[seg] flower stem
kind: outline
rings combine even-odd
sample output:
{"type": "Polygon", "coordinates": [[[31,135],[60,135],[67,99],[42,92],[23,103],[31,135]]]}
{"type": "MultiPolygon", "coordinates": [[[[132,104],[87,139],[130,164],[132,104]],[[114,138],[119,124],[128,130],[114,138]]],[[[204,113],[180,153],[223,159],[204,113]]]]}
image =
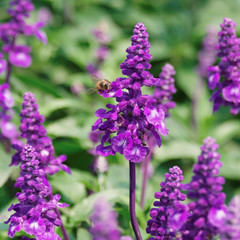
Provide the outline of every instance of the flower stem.
{"type": "Polygon", "coordinates": [[[199,110],[199,105],[200,97],[201,97],[204,85],[204,78],[203,80],[200,76],[197,80],[192,99],[191,108],[191,124],[194,131],[196,132],[198,131],[197,118],[197,114],[199,110]]]}
{"type": "MultiPolygon", "coordinates": [[[[69,238],[66,231],[64,224],[62,222],[62,225],[60,227],[61,230],[64,238],[64,240],[69,240],[69,238]]],[[[59,218],[60,219],[61,219],[61,215],[58,209],[56,207],[56,212],[59,218]]]]}
{"type": "Polygon", "coordinates": [[[143,168],[144,167],[143,177],[142,186],[141,197],[141,201],[140,205],[143,210],[144,208],[145,198],[146,188],[148,177],[148,169],[149,163],[151,159],[152,155],[152,152],[150,148],[150,151],[145,160],[144,164],[143,168]]]}
{"type": "MultiPolygon", "coordinates": [[[[64,238],[64,240],[70,240],[68,236],[64,225],[62,221],[62,225],[60,227],[61,230],[64,238]]],[[[57,207],[55,208],[57,209],[55,209],[58,217],[61,221],[61,215],[57,207]]],[[[49,194],[51,200],[53,198],[53,194],[51,193],[49,194]]]]}
{"type": "MultiPolygon", "coordinates": [[[[12,71],[12,65],[9,60],[9,56],[8,55],[7,67],[7,71],[5,81],[5,83],[9,84],[10,80],[10,76],[12,71]]],[[[16,38],[17,37],[13,37],[11,45],[11,49],[13,49],[15,44],[16,38]]]]}
{"type": "Polygon", "coordinates": [[[129,208],[131,224],[136,238],[136,240],[142,240],[142,237],[139,228],[136,216],[135,207],[135,195],[136,181],[135,164],[135,163],[130,161],[129,164],[129,208]]]}

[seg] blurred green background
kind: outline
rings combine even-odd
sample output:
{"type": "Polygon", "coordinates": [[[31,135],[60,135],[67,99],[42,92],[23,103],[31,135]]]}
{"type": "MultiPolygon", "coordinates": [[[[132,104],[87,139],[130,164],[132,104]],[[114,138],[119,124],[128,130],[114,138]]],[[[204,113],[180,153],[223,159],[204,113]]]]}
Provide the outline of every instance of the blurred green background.
{"type": "MultiPolygon", "coordinates": [[[[159,183],[164,180],[164,174],[172,165],[178,165],[183,169],[186,182],[191,180],[192,172],[192,166],[200,153],[200,148],[203,139],[208,136],[215,137],[220,146],[219,150],[223,164],[220,174],[226,178],[225,190],[228,202],[234,194],[240,193],[239,185],[240,181],[240,151],[239,116],[232,117],[227,108],[222,108],[212,116],[212,105],[209,101],[210,93],[205,84],[199,101],[197,112],[197,129],[191,126],[191,104],[197,81],[199,77],[196,72],[198,52],[201,48],[203,38],[209,25],[215,26],[217,30],[224,17],[230,17],[238,24],[236,32],[240,33],[240,0],[163,0],[159,1],[151,0],[97,0],[93,1],[87,0],[47,0],[33,1],[36,8],[29,22],[35,22],[37,18],[37,12],[43,7],[47,7],[52,12],[52,20],[44,29],[48,37],[49,43],[44,45],[32,37],[19,39],[32,47],[33,64],[27,69],[20,69],[14,68],[11,80],[11,88],[15,101],[15,113],[14,122],[19,126],[20,118],[18,117],[24,92],[32,91],[38,100],[40,112],[46,117],[45,127],[52,138],[57,155],[66,154],[68,158],[67,163],[72,169],[72,176],[60,172],[50,179],[55,193],[61,193],[62,200],[70,204],[69,208],[63,210],[63,219],[72,240],[87,240],[91,239],[87,229],[90,223],[89,217],[94,201],[102,194],[114,205],[114,209],[118,212],[120,228],[123,235],[133,235],[129,222],[128,209],[128,162],[120,155],[108,157],[109,171],[104,175],[105,181],[102,187],[104,191],[99,192],[99,186],[98,177],[91,174],[89,167],[93,158],[88,152],[92,145],[88,138],[91,126],[96,120],[94,113],[98,108],[105,107],[106,103],[113,100],[103,98],[97,94],[87,95],[87,88],[95,87],[84,67],[90,62],[94,62],[94,54],[98,45],[92,33],[100,21],[106,21],[109,29],[108,33],[112,39],[108,45],[110,49],[110,55],[101,68],[104,77],[111,81],[122,75],[119,66],[125,59],[126,55],[125,49],[131,44],[130,40],[134,26],[139,22],[143,22],[147,29],[151,46],[150,52],[153,56],[151,73],[157,78],[163,65],[168,62],[176,68],[176,83],[177,93],[173,96],[178,106],[171,111],[171,118],[167,119],[167,124],[170,134],[162,139],[162,147],[156,150],[152,163],[154,167],[154,175],[148,182],[146,206],[143,212],[137,205],[137,214],[140,226],[144,239],[146,239],[145,229],[149,210],[153,202],[154,191],[159,191],[159,183]],[[72,84],[81,84],[85,87],[79,96],[74,95],[71,91],[72,84]],[[89,191],[96,192],[89,196],[89,191]]],[[[1,146],[0,175],[0,239],[7,239],[7,227],[3,222],[9,215],[7,209],[12,202],[16,202],[15,195],[14,183],[19,171],[17,167],[8,167],[12,156],[5,153],[1,146]]],[[[8,1],[0,0],[0,23],[9,20],[6,12],[8,1]]],[[[141,172],[137,169],[137,202],[140,203],[140,193],[142,178],[141,172]]],[[[154,89],[149,89],[147,93],[152,93],[154,89]]],[[[4,80],[2,75],[0,81],[4,80]]]]}

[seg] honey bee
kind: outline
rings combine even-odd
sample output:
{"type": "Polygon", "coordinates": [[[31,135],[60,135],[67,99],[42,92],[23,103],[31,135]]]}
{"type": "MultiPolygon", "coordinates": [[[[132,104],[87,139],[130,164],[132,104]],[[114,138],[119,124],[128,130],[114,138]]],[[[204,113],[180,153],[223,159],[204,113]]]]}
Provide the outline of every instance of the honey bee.
{"type": "Polygon", "coordinates": [[[96,87],[91,89],[89,89],[88,93],[91,94],[95,92],[96,91],[98,91],[100,93],[104,92],[102,91],[110,90],[111,84],[111,82],[109,80],[105,79],[101,79],[95,75],[91,74],[90,76],[92,80],[96,83],[96,87]]]}

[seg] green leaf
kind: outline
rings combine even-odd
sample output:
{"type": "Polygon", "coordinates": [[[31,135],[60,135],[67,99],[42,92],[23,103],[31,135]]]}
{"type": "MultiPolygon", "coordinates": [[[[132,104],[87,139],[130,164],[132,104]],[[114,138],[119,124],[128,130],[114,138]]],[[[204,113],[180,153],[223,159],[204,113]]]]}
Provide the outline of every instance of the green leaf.
{"type": "Polygon", "coordinates": [[[66,118],[56,121],[53,123],[48,125],[47,128],[48,133],[51,134],[55,136],[68,137],[79,138],[82,134],[83,129],[78,126],[77,121],[77,120],[71,117],[66,117],[66,118]]]}
{"type": "Polygon", "coordinates": [[[81,228],[77,230],[77,240],[84,240],[82,239],[87,240],[92,240],[92,236],[91,235],[86,229],[81,228]]]}
{"type": "Polygon", "coordinates": [[[200,153],[200,147],[197,143],[180,140],[179,141],[175,140],[177,141],[172,141],[169,143],[165,145],[162,145],[161,148],[157,148],[155,152],[155,158],[160,162],[162,162],[173,159],[179,159],[185,158],[196,159],[197,157],[200,153]]]}
{"type": "Polygon", "coordinates": [[[72,203],[76,203],[80,201],[86,197],[86,192],[84,184],[79,181],[75,175],[75,173],[72,173],[72,175],[70,175],[64,172],[62,172],[53,176],[50,180],[51,185],[55,188],[57,189],[69,199],[72,203]]]}
{"type": "Polygon", "coordinates": [[[115,165],[111,165],[108,170],[108,173],[106,181],[106,187],[108,188],[117,189],[122,192],[120,193],[125,196],[128,196],[129,182],[129,171],[128,167],[122,166],[121,166],[114,164],[115,165]]]}
{"type": "Polygon", "coordinates": [[[0,150],[1,159],[0,164],[0,187],[2,187],[8,179],[9,178],[11,174],[15,169],[14,167],[9,167],[9,165],[11,162],[11,160],[12,156],[4,151],[4,150],[1,145],[0,150]]]}
{"type": "Polygon", "coordinates": [[[227,142],[233,138],[234,136],[239,135],[239,129],[240,127],[239,120],[231,120],[227,121],[214,128],[213,129],[211,135],[212,136],[217,139],[217,143],[219,144],[223,144],[223,143],[227,142]]]}

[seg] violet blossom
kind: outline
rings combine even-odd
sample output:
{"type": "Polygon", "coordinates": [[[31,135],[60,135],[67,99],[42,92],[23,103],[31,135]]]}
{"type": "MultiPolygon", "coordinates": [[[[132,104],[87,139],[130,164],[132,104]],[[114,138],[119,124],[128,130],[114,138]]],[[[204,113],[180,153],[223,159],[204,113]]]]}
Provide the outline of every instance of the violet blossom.
{"type": "Polygon", "coordinates": [[[173,96],[176,92],[174,75],[176,74],[174,67],[170,64],[168,63],[163,66],[162,71],[159,75],[157,82],[155,84],[155,90],[153,96],[154,99],[156,99],[155,107],[164,109],[165,114],[166,118],[170,116],[169,112],[170,111],[168,110],[176,107],[176,103],[172,100],[173,96]]]}
{"type": "Polygon", "coordinates": [[[176,234],[185,222],[187,218],[187,210],[186,206],[180,203],[180,201],[184,201],[186,197],[183,193],[181,193],[182,186],[181,182],[184,178],[182,174],[182,170],[177,166],[173,166],[175,167],[169,169],[169,173],[165,173],[165,181],[161,183],[161,192],[155,192],[155,198],[157,199],[154,203],[154,207],[150,211],[150,215],[152,219],[148,220],[147,224],[146,233],[153,235],[148,240],[166,240],[164,239],[172,240],[176,238],[176,234]]]}
{"type": "MultiPolygon", "coordinates": [[[[59,157],[55,157],[54,154],[55,153],[54,148],[52,144],[52,140],[49,138],[46,130],[43,125],[44,121],[45,121],[44,116],[39,114],[37,101],[35,97],[31,92],[25,93],[23,98],[24,100],[22,104],[22,109],[20,113],[21,121],[20,129],[21,133],[21,137],[26,139],[28,144],[34,147],[39,154],[40,160],[40,164],[43,169],[47,171],[47,173],[51,175],[56,173],[61,169],[67,173],[71,174],[69,167],[62,162],[66,161],[66,155],[60,155],[59,157]]],[[[11,165],[18,165],[21,160],[19,157],[19,151],[21,151],[21,145],[18,143],[12,145],[18,152],[13,156],[11,165]]]]}
{"type": "Polygon", "coordinates": [[[20,166],[21,170],[16,182],[15,187],[18,187],[22,190],[16,194],[19,203],[10,206],[9,211],[15,210],[6,223],[10,223],[8,234],[10,238],[14,237],[16,232],[19,232],[22,228],[27,234],[36,236],[36,240],[45,240],[49,239],[54,240],[60,240],[61,238],[55,232],[55,226],[61,226],[62,222],[57,213],[57,208],[63,208],[69,206],[65,203],[59,203],[61,196],[58,194],[52,196],[52,190],[46,178],[46,172],[41,163],[41,159],[38,152],[30,145],[26,145],[22,150],[20,154],[21,163],[20,166]]]}
{"type": "Polygon", "coordinates": [[[6,67],[7,69],[7,64],[6,60],[3,59],[3,55],[0,51],[0,73],[1,75],[4,71],[5,73],[6,67]]]}
{"type": "Polygon", "coordinates": [[[216,59],[217,52],[215,47],[217,43],[218,38],[217,37],[217,32],[215,28],[213,27],[209,27],[208,26],[206,35],[203,39],[202,48],[199,52],[198,57],[198,64],[197,71],[199,75],[203,79],[207,77],[208,77],[208,67],[215,63],[216,59]]]}
{"type": "Polygon", "coordinates": [[[92,213],[90,217],[91,223],[92,221],[92,226],[90,229],[90,233],[92,234],[93,240],[120,240],[120,233],[118,229],[117,217],[116,213],[112,210],[110,204],[105,200],[101,198],[99,199],[98,199],[94,206],[93,212],[92,213]]]}
{"type": "Polygon", "coordinates": [[[220,239],[225,240],[236,240],[240,239],[240,196],[236,196],[238,195],[234,196],[227,207],[227,212],[226,221],[222,228],[220,230],[220,239]]]}
{"type": "MultiPolygon", "coordinates": [[[[163,66],[162,71],[159,75],[155,84],[155,89],[152,98],[156,100],[154,104],[154,106],[158,109],[163,109],[165,113],[165,117],[169,117],[170,115],[169,110],[176,107],[176,103],[172,100],[173,96],[176,92],[174,74],[175,76],[175,71],[173,66],[168,63],[163,66]]],[[[146,158],[142,163],[143,173],[144,173],[142,186],[141,203],[141,207],[144,208],[145,195],[147,180],[150,175],[149,170],[151,171],[151,167],[150,163],[154,150],[154,149],[157,144],[154,136],[150,136],[148,140],[149,153],[146,158]]]]}
{"type": "Polygon", "coordinates": [[[210,100],[213,101],[213,112],[217,111],[221,105],[230,106],[231,108],[230,112],[235,115],[239,112],[240,108],[240,82],[239,84],[240,73],[239,69],[240,65],[240,38],[237,37],[235,28],[236,24],[232,19],[228,18],[224,18],[223,22],[221,25],[221,30],[218,34],[220,38],[216,47],[218,52],[217,55],[220,59],[219,65],[209,67],[208,69],[209,71],[208,86],[211,90],[215,89],[212,95],[210,100]]]}
{"type": "MultiPolygon", "coordinates": [[[[7,84],[9,81],[11,69],[11,65],[14,65],[18,67],[25,68],[29,67],[31,65],[32,59],[30,55],[31,48],[25,45],[21,45],[17,43],[17,40],[20,35],[28,36],[33,35],[39,39],[45,44],[47,43],[47,39],[46,35],[40,28],[44,26],[44,22],[38,22],[34,24],[30,24],[26,23],[25,19],[30,17],[30,13],[34,10],[34,6],[30,0],[12,0],[9,5],[8,13],[11,17],[9,22],[0,24],[0,38],[4,44],[3,43],[2,51],[3,53],[8,55],[8,64],[6,68],[5,64],[1,58],[0,67],[0,73],[7,69],[6,82],[7,84]]],[[[1,57],[2,58],[2,54],[1,52],[1,57]]]]}
{"type": "Polygon", "coordinates": [[[12,108],[13,108],[14,104],[14,100],[11,95],[9,88],[9,84],[5,83],[1,85],[0,86],[0,130],[0,135],[3,142],[7,141],[6,140],[11,142],[12,140],[17,138],[18,136],[17,127],[11,122],[13,115],[14,112],[12,108]]]}
{"type": "Polygon", "coordinates": [[[96,40],[99,45],[95,53],[95,61],[96,62],[87,64],[86,69],[89,74],[91,74],[101,77],[100,68],[104,63],[107,58],[108,58],[109,54],[109,48],[107,45],[111,40],[111,38],[109,34],[107,33],[107,29],[108,27],[106,22],[103,21],[99,22],[99,23],[97,28],[93,30],[93,34],[96,40]]]}
{"type": "Polygon", "coordinates": [[[198,158],[198,162],[194,166],[193,170],[194,174],[191,183],[187,186],[188,192],[187,197],[194,201],[188,204],[189,212],[190,214],[186,223],[182,228],[183,240],[202,240],[211,239],[219,233],[225,223],[226,213],[226,206],[224,205],[225,197],[225,193],[222,192],[222,186],[226,180],[222,177],[218,176],[220,167],[223,165],[219,160],[220,154],[216,151],[219,147],[214,138],[208,137],[204,140],[204,144],[201,148],[202,151],[201,154],[198,158]]]}
{"type": "Polygon", "coordinates": [[[156,81],[148,71],[152,66],[148,63],[152,57],[149,53],[149,49],[150,45],[148,41],[148,34],[145,27],[142,23],[138,23],[134,29],[132,39],[132,45],[126,50],[128,54],[126,59],[121,65],[122,73],[128,77],[124,78],[117,78],[116,81],[111,82],[111,89],[104,92],[103,97],[114,97],[118,103],[116,105],[108,104],[105,106],[110,110],[101,109],[97,110],[95,114],[99,118],[94,124],[92,128],[93,131],[100,130],[104,132],[101,140],[101,144],[97,146],[97,152],[103,156],[113,155],[117,152],[124,155],[127,160],[133,162],[141,162],[147,155],[150,149],[145,145],[145,141],[152,135],[156,138],[157,143],[160,147],[161,143],[160,135],[166,136],[168,133],[164,120],[165,114],[162,108],[155,108],[156,100],[147,95],[142,95],[141,87],[145,86],[149,87],[153,86],[156,81]],[[118,134],[111,138],[112,133],[118,134]]]}
{"type": "Polygon", "coordinates": [[[96,151],[96,145],[99,141],[101,136],[102,136],[103,132],[101,131],[96,131],[92,132],[92,130],[89,135],[89,139],[92,141],[93,145],[93,146],[89,151],[90,154],[93,155],[94,159],[92,164],[91,167],[91,168],[95,174],[102,173],[106,172],[108,169],[108,163],[105,157],[99,155],[96,151]]]}
{"type": "Polygon", "coordinates": [[[52,22],[52,13],[49,8],[45,7],[42,7],[38,9],[37,14],[37,18],[39,22],[43,22],[44,24],[45,25],[46,25],[52,22]]]}

